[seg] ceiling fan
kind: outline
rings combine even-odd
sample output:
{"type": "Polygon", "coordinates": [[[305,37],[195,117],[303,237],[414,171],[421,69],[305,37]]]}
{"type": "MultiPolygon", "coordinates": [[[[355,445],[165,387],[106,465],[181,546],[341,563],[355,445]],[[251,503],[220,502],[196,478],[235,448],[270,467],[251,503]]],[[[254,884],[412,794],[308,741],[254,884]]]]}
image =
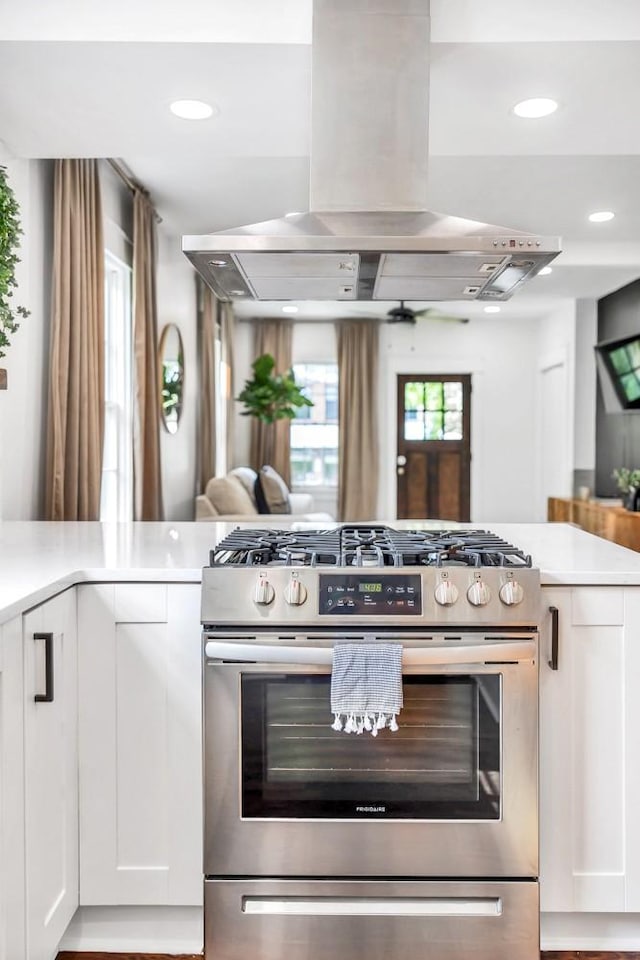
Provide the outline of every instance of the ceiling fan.
{"type": "Polygon", "coordinates": [[[386,316],[386,323],[407,323],[415,326],[417,319],[424,318],[433,320],[449,322],[468,323],[470,318],[446,314],[435,308],[430,307],[419,310],[414,310],[406,306],[404,301],[400,301],[400,306],[390,309],[386,316]]]}

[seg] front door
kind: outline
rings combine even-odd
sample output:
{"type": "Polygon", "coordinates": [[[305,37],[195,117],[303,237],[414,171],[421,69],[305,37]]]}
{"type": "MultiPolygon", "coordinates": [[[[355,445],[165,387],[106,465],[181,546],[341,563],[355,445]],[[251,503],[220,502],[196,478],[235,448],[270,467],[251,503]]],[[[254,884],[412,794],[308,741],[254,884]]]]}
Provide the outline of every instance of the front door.
{"type": "Polygon", "coordinates": [[[397,519],[429,518],[456,521],[468,521],[470,517],[470,411],[471,375],[404,375],[398,375],[397,427],[397,519]]]}

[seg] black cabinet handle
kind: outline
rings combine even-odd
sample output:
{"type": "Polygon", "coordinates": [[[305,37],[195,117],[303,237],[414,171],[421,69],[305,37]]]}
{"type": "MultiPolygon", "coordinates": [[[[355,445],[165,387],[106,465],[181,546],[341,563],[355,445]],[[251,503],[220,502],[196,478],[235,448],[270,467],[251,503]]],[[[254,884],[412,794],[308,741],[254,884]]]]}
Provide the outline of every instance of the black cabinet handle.
{"type": "Polygon", "coordinates": [[[551,659],[548,660],[549,667],[554,671],[558,671],[558,656],[559,634],[559,612],[558,608],[550,605],[549,610],[551,614],[551,659]]]}
{"type": "Polygon", "coordinates": [[[53,702],[54,698],[54,662],[53,633],[33,633],[34,640],[45,640],[45,694],[36,694],[34,697],[35,702],[53,702]]]}

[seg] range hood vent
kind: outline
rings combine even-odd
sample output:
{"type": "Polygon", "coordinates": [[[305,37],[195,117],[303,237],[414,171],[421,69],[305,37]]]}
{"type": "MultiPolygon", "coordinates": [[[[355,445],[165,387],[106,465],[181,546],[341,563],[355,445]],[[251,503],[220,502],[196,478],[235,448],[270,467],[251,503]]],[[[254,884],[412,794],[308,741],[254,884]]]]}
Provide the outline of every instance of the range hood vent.
{"type": "Polygon", "coordinates": [[[312,141],[310,175],[310,212],[205,235],[183,237],[183,251],[220,299],[292,300],[409,300],[426,301],[469,300],[504,301],[560,252],[560,239],[532,235],[489,224],[426,211],[429,73],[429,0],[314,0],[312,90],[312,141]]]}

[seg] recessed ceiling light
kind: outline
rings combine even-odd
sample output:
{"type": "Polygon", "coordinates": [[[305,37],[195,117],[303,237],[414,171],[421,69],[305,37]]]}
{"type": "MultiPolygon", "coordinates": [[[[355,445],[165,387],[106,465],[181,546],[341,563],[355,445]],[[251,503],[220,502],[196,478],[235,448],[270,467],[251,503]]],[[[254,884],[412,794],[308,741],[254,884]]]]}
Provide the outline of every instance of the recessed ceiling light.
{"type": "Polygon", "coordinates": [[[484,306],[484,312],[489,314],[496,313],[500,312],[501,309],[500,306],[494,305],[484,306]]]}
{"type": "Polygon", "coordinates": [[[538,271],[537,275],[540,276],[544,276],[548,275],[552,273],[552,268],[549,266],[545,266],[538,271]]]}
{"type": "Polygon", "coordinates": [[[600,211],[592,213],[588,216],[589,221],[596,223],[606,222],[611,220],[615,217],[615,213],[611,211],[600,211]]]}
{"type": "Polygon", "coordinates": [[[288,305],[290,306],[283,306],[282,308],[282,312],[285,313],[289,314],[293,314],[297,313],[299,309],[298,307],[293,305],[288,305]]]}
{"type": "Polygon", "coordinates": [[[518,116],[522,118],[534,119],[544,117],[550,115],[558,108],[558,104],[555,100],[548,98],[532,98],[521,101],[513,107],[513,112],[518,116]]]}
{"type": "Polygon", "coordinates": [[[192,100],[187,99],[183,100],[176,100],[170,104],[170,109],[173,114],[183,119],[194,120],[200,120],[210,118],[214,112],[214,108],[208,103],[198,100],[192,100]]]}

